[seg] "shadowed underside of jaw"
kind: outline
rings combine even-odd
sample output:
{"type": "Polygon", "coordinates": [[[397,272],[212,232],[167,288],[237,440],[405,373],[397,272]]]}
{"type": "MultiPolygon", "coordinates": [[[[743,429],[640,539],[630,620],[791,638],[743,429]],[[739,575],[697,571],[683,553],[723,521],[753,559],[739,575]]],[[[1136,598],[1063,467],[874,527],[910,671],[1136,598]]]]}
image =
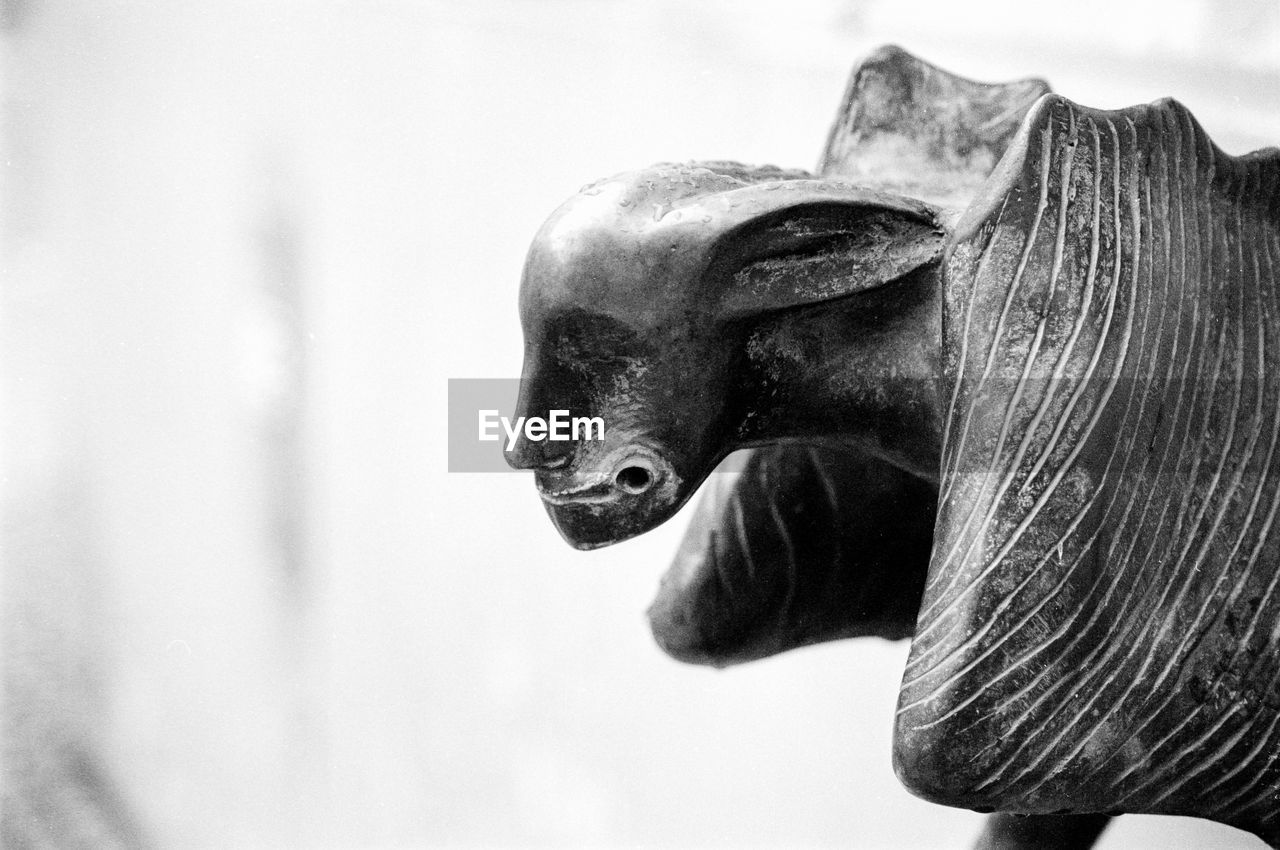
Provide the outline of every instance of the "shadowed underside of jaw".
{"type": "Polygon", "coordinates": [[[933,486],[889,464],[852,449],[785,443],[750,450],[741,471],[714,475],[705,487],[684,539],[648,613],[655,638],[668,654],[684,661],[722,666],[758,659],[801,646],[839,638],[872,635],[895,639],[911,635],[928,562],[937,495],[933,486]]]}

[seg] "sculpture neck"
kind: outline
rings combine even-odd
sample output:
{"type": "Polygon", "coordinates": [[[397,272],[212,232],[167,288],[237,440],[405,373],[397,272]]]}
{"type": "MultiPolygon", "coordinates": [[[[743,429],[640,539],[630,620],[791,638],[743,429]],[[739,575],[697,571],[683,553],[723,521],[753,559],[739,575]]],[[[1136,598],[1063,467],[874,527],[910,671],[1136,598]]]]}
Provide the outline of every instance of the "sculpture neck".
{"type": "Polygon", "coordinates": [[[748,330],[746,345],[748,388],[739,397],[748,400],[738,437],[742,446],[790,440],[851,444],[933,482],[938,479],[941,445],[941,299],[939,266],[935,263],[879,288],[823,304],[764,317],[748,330]]]}

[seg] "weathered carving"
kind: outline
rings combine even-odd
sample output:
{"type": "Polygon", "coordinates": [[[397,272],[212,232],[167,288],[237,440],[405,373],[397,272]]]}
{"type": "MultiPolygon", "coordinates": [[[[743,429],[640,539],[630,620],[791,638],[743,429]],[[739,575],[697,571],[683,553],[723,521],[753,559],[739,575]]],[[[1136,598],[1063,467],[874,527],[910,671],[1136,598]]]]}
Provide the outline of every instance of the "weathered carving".
{"type": "MultiPolygon", "coordinates": [[[[857,68],[818,176],[721,162],[655,167],[598,182],[559,208],[533,242],[520,299],[528,349],[520,405],[523,416],[563,407],[606,418],[603,443],[519,443],[508,458],[533,470],[550,515],[571,544],[589,549],[644,532],[672,515],[728,450],[761,445],[733,492],[703,507],[650,615],[660,643],[687,659],[728,664],[831,637],[908,631],[890,587],[909,597],[929,562],[895,728],[895,766],[914,792],[949,805],[1016,813],[1155,812],[1207,816],[1280,841],[1280,606],[1276,594],[1280,365],[1275,263],[1280,259],[1280,151],[1230,157],[1217,150],[1187,111],[1171,100],[1107,113],[1077,106],[1034,81],[991,87],[960,80],[888,48],[857,68]],[[926,560],[921,528],[931,522],[934,538],[926,560]]],[[[1079,846],[1087,846],[1099,820],[1080,821],[1079,846]]]]}

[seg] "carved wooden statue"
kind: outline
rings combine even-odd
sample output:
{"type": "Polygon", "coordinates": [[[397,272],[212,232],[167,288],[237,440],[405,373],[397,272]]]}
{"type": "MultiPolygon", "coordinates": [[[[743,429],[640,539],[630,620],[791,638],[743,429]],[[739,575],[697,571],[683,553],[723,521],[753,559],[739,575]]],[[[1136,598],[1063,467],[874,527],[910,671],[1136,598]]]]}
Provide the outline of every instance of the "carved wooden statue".
{"type": "Polygon", "coordinates": [[[519,414],[544,417],[554,408],[605,418],[604,440],[517,443],[508,461],[536,471],[537,487],[556,526],[573,546],[592,549],[645,532],[670,517],[730,450],[757,446],[742,477],[704,501],[650,614],[656,638],[677,658],[720,665],[819,641],[855,635],[914,636],[895,721],[894,766],[910,790],[938,803],[1006,814],[989,821],[986,846],[1089,846],[1110,812],[1196,815],[1232,824],[1280,845],[1280,451],[1280,280],[1280,151],[1226,156],[1173,100],[1109,112],[1074,105],[1036,80],[991,86],[960,79],[887,47],[856,68],[817,175],[719,162],[656,166],[593,183],[553,213],[532,244],[520,297],[527,346],[519,414]]]}

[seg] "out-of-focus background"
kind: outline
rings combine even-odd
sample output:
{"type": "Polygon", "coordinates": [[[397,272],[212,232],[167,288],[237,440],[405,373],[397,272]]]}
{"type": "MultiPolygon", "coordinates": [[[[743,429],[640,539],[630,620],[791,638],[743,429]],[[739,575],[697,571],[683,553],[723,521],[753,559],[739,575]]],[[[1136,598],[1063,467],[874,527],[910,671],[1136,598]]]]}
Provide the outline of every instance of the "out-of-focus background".
{"type": "MultiPolygon", "coordinates": [[[[1039,74],[1077,102],[1109,108],[1175,94],[1231,153],[1280,141],[1280,6],[1273,0],[1094,0],[1046,6],[993,0],[930,4],[867,0],[719,2],[115,2],[7,0],[3,4],[3,203],[2,378],[3,755],[0,836],[5,847],[967,847],[981,817],[916,801],[896,784],[888,759],[893,702],[907,647],[869,639],[812,648],[724,672],[678,666],[653,646],[642,614],[681,533],[684,517],[637,541],[585,555],[568,549],[545,518],[527,474],[446,474],[446,379],[518,376],[521,343],[514,302],[525,248],[545,214],[587,181],[657,161],[714,158],[812,167],[855,58],[891,41],[951,70],[989,81],[1039,74]]],[[[1230,828],[1178,818],[1124,817],[1102,847],[1256,847],[1259,842],[1230,828]]]]}

